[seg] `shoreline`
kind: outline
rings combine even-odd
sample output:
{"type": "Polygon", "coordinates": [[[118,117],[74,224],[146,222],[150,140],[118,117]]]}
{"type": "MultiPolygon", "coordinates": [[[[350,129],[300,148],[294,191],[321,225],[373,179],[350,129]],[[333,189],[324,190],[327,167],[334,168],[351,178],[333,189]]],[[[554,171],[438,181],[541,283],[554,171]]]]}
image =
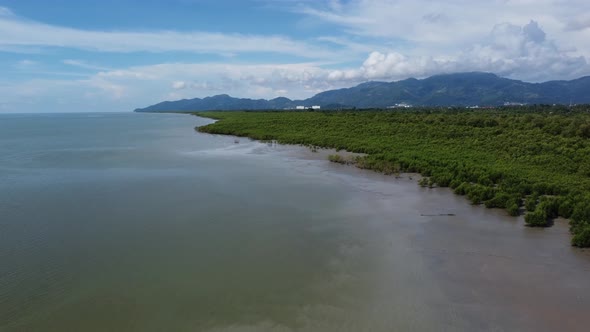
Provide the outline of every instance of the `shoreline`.
{"type": "MultiPolygon", "coordinates": [[[[255,139],[248,136],[241,136],[230,134],[204,133],[210,135],[217,135],[231,137],[238,139],[246,139],[252,142],[256,142],[264,144],[269,144],[274,148],[278,148],[278,152],[290,152],[294,157],[306,160],[328,161],[332,164],[348,167],[388,177],[394,180],[405,179],[411,180],[419,187],[427,189],[447,189],[448,194],[464,198],[466,204],[480,208],[502,211],[507,218],[512,218],[519,221],[524,228],[536,228],[528,225],[524,222],[525,210],[521,208],[521,210],[517,216],[510,215],[506,209],[493,207],[488,209],[483,203],[475,204],[471,203],[464,195],[459,195],[450,188],[446,187],[442,187],[435,184],[421,184],[420,181],[428,178],[419,173],[411,172],[387,173],[368,168],[359,167],[356,162],[343,162],[330,160],[331,156],[336,155],[341,156],[346,161],[354,159],[356,157],[365,157],[369,154],[351,152],[344,150],[339,150],[332,148],[326,148],[318,146],[308,146],[301,144],[285,144],[272,140],[267,142],[255,139]]],[[[552,228],[558,223],[569,228],[570,219],[561,217],[556,217],[549,226],[537,228],[540,230],[544,230],[552,228]]],[[[204,119],[210,120],[214,123],[221,120],[213,118],[205,117],[199,114],[189,113],[178,113],[192,115],[204,119]]],[[[582,252],[590,252],[590,248],[578,247],[573,247],[582,252]]],[[[198,131],[201,126],[194,128],[198,131]]]]}
{"type": "MultiPolygon", "coordinates": [[[[355,163],[357,167],[385,174],[419,173],[423,176],[419,184],[424,187],[449,187],[458,195],[465,196],[475,205],[483,204],[488,208],[502,208],[512,216],[524,215],[526,226],[538,228],[550,228],[558,217],[570,219],[571,245],[577,247],[590,247],[590,195],[589,182],[580,172],[572,174],[570,168],[564,168],[555,163],[564,158],[576,158],[577,153],[584,153],[584,145],[578,150],[571,150],[567,157],[550,152],[577,138],[554,137],[547,133],[541,133],[527,126],[523,116],[518,114],[507,115],[510,119],[497,114],[465,113],[449,113],[443,119],[443,114],[384,112],[316,112],[290,113],[234,112],[190,113],[198,116],[222,121],[196,128],[198,132],[246,137],[263,141],[275,141],[279,143],[309,146],[315,151],[320,147],[331,148],[366,154],[361,157],[348,158],[331,154],[330,161],[347,164],[355,163]],[[545,139],[553,149],[542,152],[530,148],[542,144],[545,139]],[[535,140],[514,141],[514,137],[520,137],[528,132],[535,140]],[[535,160],[539,159],[551,162],[553,170],[547,166],[539,167],[535,160]],[[506,155],[505,143],[512,146],[513,153],[506,155]],[[497,137],[506,142],[500,144],[497,137]]],[[[541,115],[536,115],[540,121],[549,121],[541,115]]]]}
{"type": "MultiPolygon", "coordinates": [[[[525,330],[552,331],[560,329],[582,332],[587,324],[586,311],[590,304],[587,294],[588,285],[585,277],[589,271],[590,250],[562,245],[570,236],[566,219],[557,219],[551,228],[532,228],[525,225],[524,216],[511,217],[502,209],[485,208],[470,203],[465,196],[454,194],[451,188],[426,188],[418,185],[418,180],[405,172],[399,178],[370,170],[330,162],[325,158],[336,150],[324,149],[313,152],[307,146],[286,144],[271,144],[272,149],[259,152],[274,158],[292,158],[294,169],[305,167],[307,174],[326,171],[326,176],[337,179],[359,193],[355,195],[359,205],[359,213],[374,213],[376,217],[357,219],[357,232],[368,236],[361,248],[373,248],[370,253],[375,256],[376,266],[374,289],[380,295],[367,304],[369,312],[382,312],[380,302],[406,309],[406,304],[399,304],[414,297],[413,305],[427,313],[427,323],[447,321],[449,316],[455,317],[453,328],[469,330],[525,330]],[[423,300],[440,302],[441,307],[424,304],[423,300]],[[424,282],[423,290],[415,289],[415,282],[424,282]],[[375,212],[365,212],[366,208],[375,209],[375,212]],[[566,312],[570,319],[562,320],[566,312]],[[559,308],[555,309],[554,302],[559,303],[559,308]]],[[[436,331],[437,327],[425,324],[423,329],[436,331]]],[[[257,139],[245,138],[250,142],[261,144],[257,139]]],[[[405,312],[411,319],[413,312],[405,312]]]]}
{"type": "MultiPolygon", "coordinates": [[[[288,156],[299,160],[320,161],[328,162],[331,166],[346,168],[354,172],[363,173],[364,177],[369,174],[380,178],[385,182],[392,182],[400,180],[410,181],[418,188],[422,188],[426,190],[436,190],[447,195],[463,199],[465,205],[485,210],[500,212],[502,217],[509,218],[522,225],[522,229],[535,229],[538,231],[544,231],[549,230],[559,223],[562,231],[569,227],[570,220],[565,218],[559,217],[554,220],[554,225],[543,228],[528,227],[524,221],[524,212],[516,216],[511,216],[505,209],[497,208],[487,208],[483,203],[479,204],[472,204],[465,196],[454,193],[451,188],[441,187],[436,185],[430,186],[422,185],[418,182],[425,177],[419,173],[403,172],[395,174],[388,174],[370,169],[358,167],[355,163],[346,163],[336,162],[329,160],[329,156],[339,154],[346,157],[365,156],[362,154],[346,151],[320,147],[312,148],[308,146],[297,144],[285,144],[273,142],[265,142],[244,136],[203,133],[209,135],[216,135],[246,139],[250,142],[264,144],[272,147],[272,153],[284,154],[288,156]]],[[[456,215],[446,213],[422,214],[425,217],[452,217],[456,215]]],[[[590,253],[590,248],[583,248],[573,247],[577,251],[590,253]]]]}

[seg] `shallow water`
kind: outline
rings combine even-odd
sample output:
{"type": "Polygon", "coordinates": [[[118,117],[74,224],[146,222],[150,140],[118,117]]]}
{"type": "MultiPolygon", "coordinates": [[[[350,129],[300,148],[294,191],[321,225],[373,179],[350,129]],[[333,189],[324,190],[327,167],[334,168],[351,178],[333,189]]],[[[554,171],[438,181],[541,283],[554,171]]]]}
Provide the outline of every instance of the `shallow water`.
{"type": "Polygon", "coordinates": [[[381,331],[404,330],[427,331],[585,331],[590,322],[590,257],[587,252],[569,247],[567,225],[560,221],[550,230],[524,228],[522,218],[511,218],[502,211],[473,206],[444,189],[423,189],[407,177],[398,179],[327,162],[324,157],[297,147],[273,146],[230,137],[199,134],[192,128],[211,121],[186,115],[162,114],[102,114],[0,115],[0,331],[381,331]]]}

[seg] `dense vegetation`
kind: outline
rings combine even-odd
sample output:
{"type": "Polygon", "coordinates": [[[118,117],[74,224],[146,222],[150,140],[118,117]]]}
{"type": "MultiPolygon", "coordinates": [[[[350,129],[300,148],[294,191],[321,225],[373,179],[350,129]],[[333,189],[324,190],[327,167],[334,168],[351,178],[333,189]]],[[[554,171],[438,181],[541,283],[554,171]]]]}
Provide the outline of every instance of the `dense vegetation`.
{"type": "Polygon", "coordinates": [[[332,156],[331,160],[337,162],[354,162],[357,166],[386,173],[417,172],[425,176],[420,185],[453,188],[455,193],[466,196],[475,204],[484,204],[488,208],[504,208],[512,215],[525,214],[526,225],[537,227],[546,227],[551,225],[553,219],[559,216],[570,219],[573,246],[590,247],[590,114],[584,106],[576,109],[545,107],[469,111],[456,109],[416,109],[409,111],[387,111],[379,110],[328,112],[210,112],[198,114],[221,121],[197,129],[201,132],[245,136],[261,140],[276,140],[280,143],[309,145],[333,148],[368,154],[350,161],[340,156],[332,156]]]}

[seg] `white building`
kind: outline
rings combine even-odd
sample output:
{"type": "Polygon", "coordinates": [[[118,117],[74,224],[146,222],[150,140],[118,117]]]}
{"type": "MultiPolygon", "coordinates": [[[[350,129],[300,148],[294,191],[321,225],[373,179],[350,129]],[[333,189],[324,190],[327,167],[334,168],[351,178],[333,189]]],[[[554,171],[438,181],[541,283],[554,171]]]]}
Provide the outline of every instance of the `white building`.
{"type": "Polygon", "coordinates": [[[309,109],[318,110],[320,109],[320,106],[316,106],[318,105],[309,107],[303,106],[296,106],[295,109],[298,110],[305,110],[309,109]]]}
{"type": "Polygon", "coordinates": [[[412,106],[411,104],[403,103],[399,103],[392,106],[387,107],[389,108],[411,108],[412,106]]]}

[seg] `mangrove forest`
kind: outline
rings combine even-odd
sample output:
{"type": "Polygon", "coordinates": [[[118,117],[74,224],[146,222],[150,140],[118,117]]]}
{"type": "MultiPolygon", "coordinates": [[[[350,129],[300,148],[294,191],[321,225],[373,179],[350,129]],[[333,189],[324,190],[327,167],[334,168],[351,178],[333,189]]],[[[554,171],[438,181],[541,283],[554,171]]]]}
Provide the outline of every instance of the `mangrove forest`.
{"type": "Polygon", "coordinates": [[[331,161],[354,164],[359,167],[389,174],[404,172],[420,173],[423,177],[419,184],[428,187],[451,187],[456,194],[464,195],[474,204],[482,204],[489,208],[502,208],[512,216],[524,215],[526,225],[533,227],[549,227],[557,216],[569,219],[573,246],[590,247],[590,113],[586,107],[535,106],[525,107],[469,110],[461,109],[360,110],[328,111],[261,111],[205,112],[194,114],[219,120],[214,123],[197,128],[199,132],[241,136],[264,141],[273,140],[283,144],[298,144],[367,154],[350,160],[336,154],[329,157],[331,161]]]}

